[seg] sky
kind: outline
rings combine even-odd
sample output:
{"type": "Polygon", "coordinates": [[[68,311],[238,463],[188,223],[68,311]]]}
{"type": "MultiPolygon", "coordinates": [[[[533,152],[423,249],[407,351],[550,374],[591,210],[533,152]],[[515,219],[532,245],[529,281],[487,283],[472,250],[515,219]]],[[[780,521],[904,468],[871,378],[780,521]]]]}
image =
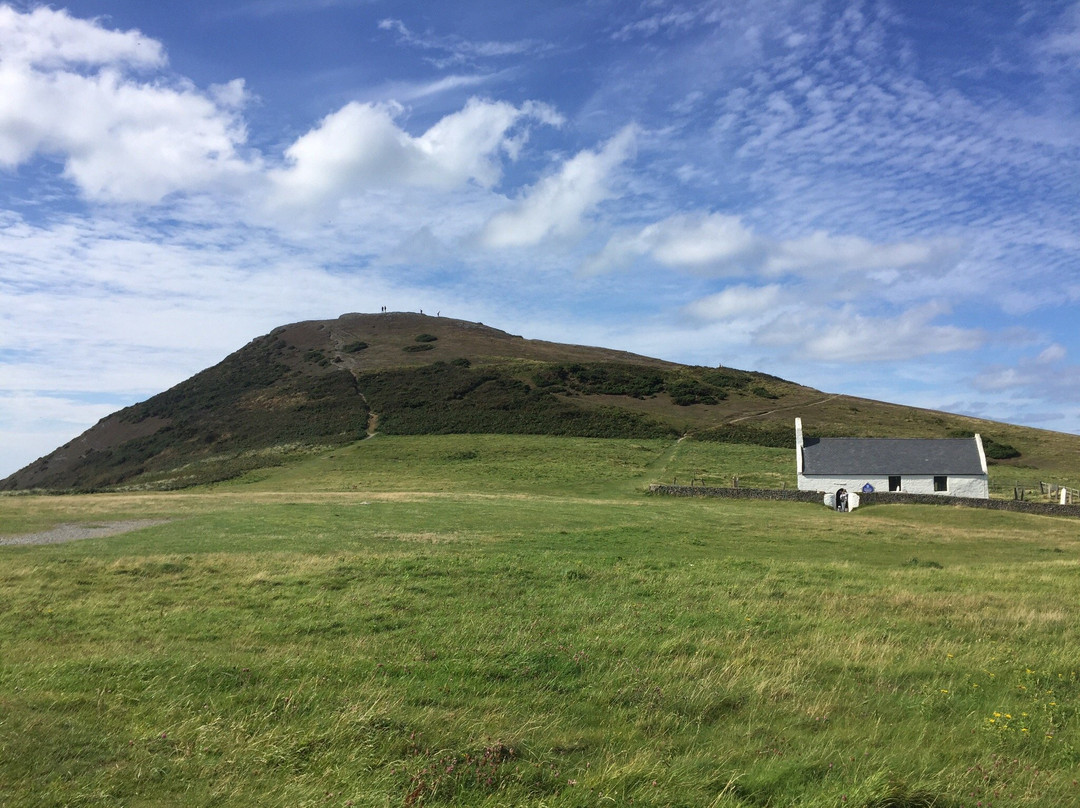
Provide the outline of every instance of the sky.
{"type": "Polygon", "coordinates": [[[651,0],[445,0],[436,4],[365,0],[75,0],[66,5],[0,0],[0,478],[49,452],[113,411],[169,388],[281,324],[390,308],[478,321],[525,337],[615,348],[690,364],[765,371],[819,389],[1067,432],[1080,432],[1080,4],[1063,1],[651,0]]]}

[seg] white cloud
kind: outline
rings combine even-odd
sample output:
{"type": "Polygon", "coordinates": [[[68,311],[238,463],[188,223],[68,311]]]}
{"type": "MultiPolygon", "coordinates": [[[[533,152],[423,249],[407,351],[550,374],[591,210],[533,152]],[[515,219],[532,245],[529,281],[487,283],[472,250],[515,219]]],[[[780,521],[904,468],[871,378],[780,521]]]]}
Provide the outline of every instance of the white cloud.
{"type": "Polygon", "coordinates": [[[39,7],[27,13],[20,13],[7,4],[0,6],[0,62],[10,65],[30,66],[43,69],[54,69],[73,66],[127,65],[143,68],[164,66],[165,56],[160,43],[145,37],[138,31],[119,32],[106,30],[95,22],[73,18],[64,10],[56,11],[46,7],[39,7]]]}
{"type": "Polygon", "coordinates": [[[999,392],[1028,385],[1034,381],[1029,373],[1022,373],[1016,368],[995,367],[985,369],[977,375],[974,381],[975,388],[982,392],[999,392]]]}
{"type": "Polygon", "coordinates": [[[518,108],[510,104],[473,98],[459,111],[441,119],[419,137],[410,136],[396,121],[405,111],[399,104],[350,103],[325,118],[286,150],[287,167],[270,172],[275,207],[291,209],[332,205],[344,198],[374,188],[409,186],[449,189],[471,181],[490,189],[501,177],[500,153],[515,158],[524,134],[513,135],[512,129],[524,119],[557,126],[563,119],[547,105],[529,101],[518,108]]]}
{"type": "Polygon", "coordinates": [[[757,237],[744,225],[739,217],[712,214],[708,215],[678,215],[644,229],[639,236],[655,259],[666,266],[693,269],[717,268],[724,267],[743,268],[749,263],[759,263],[762,245],[757,237]]]}
{"type": "Polygon", "coordinates": [[[854,363],[860,362],[903,361],[923,356],[973,350],[982,346],[988,337],[982,330],[936,324],[935,320],[948,312],[942,305],[928,304],[904,311],[893,317],[864,316],[850,307],[835,311],[810,306],[796,314],[784,315],[762,329],[756,337],[761,345],[788,346],[797,357],[816,361],[854,363]]]}
{"type": "Polygon", "coordinates": [[[243,83],[238,81],[213,88],[207,95],[183,81],[172,87],[159,80],[138,80],[125,74],[129,68],[157,68],[165,64],[160,45],[135,32],[119,33],[44,8],[24,15],[0,5],[0,168],[13,169],[38,154],[58,158],[64,162],[64,176],[76,184],[85,196],[95,200],[155,203],[173,191],[203,189],[216,182],[246,174],[251,167],[237,154],[247,134],[236,112],[243,100],[243,83]]]}
{"type": "Polygon", "coordinates": [[[1075,3],[1063,13],[1050,32],[1039,46],[1039,50],[1045,55],[1051,58],[1064,59],[1070,67],[1075,67],[1076,62],[1080,59],[1080,3],[1075,3]]]}
{"type": "Polygon", "coordinates": [[[542,179],[532,187],[508,210],[495,215],[487,224],[480,239],[484,246],[492,248],[534,246],[546,238],[572,236],[580,230],[582,217],[611,195],[609,180],[614,170],[633,155],[637,127],[627,126],[596,151],[584,150],[564,162],[556,172],[542,179]]]}
{"type": "Polygon", "coordinates": [[[680,32],[709,21],[712,13],[711,3],[705,3],[701,7],[690,10],[677,6],[626,24],[611,35],[614,40],[626,41],[639,36],[647,38],[653,36],[662,31],[670,33],[680,32]]]}
{"type": "Polygon", "coordinates": [[[397,81],[386,83],[370,93],[368,98],[383,100],[411,101],[466,88],[476,87],[493,81],[503,74],[497,73],[474,73],[470,74],[450,74],[433,80],[414,82],[405,82],[397,81]]]}
{"type": "Polygon", "coordinates": [[[1042,351],[1035,360],[1039,364],[1045,365],[1057,363],[1063,361],[1067,355],[1067,349],[1058,343],[1054,343],[1042,351]]]}
{"type": "Polygon", "coordinates": [[[437,57],[430,60],[438,69],[482,59],[501,58],[539,52],[546,49],[544,43],[533,39],[510,41],[489,40],[481,41],[471,41],[455,35],[418,34],[411,30],[400,19],[386,18],[378,23],[379,30],[396,32],[400,42],[424,50],[444,53],[442,58],[437,57]]]}
{"type": "Polygon", "coordinates": [[[366,4],[370,0],[252,0],[238,5],[232,4],[223,4],[218,13],[222,15],[250,16],[267,18],[279,15],[308,14],[315,10],[366,4]]]}
{"type": "Polygon", "coordinates": [[[681,340],[702,341],[715,349],[722,346],[729,351],[733,348],[744,355],[747,349],[761,344],[760,335],[762,331],[787,317],[798,316],[801,305],[797,295],[779,284],[758,287],[738,284],[694,301],[684,307],[680,323],[688,332],[696,330],[697,334],[685,333],[679,336],[681,340]]]}
{"type": "Polygon", "coordinates": [[[959,246],[951,240],[914,241],[893,243],[875,243],[857,236],[831,235],[821,230],[806,237],[780,242],[771,249],[762,267],[767,275],[778,275],[790,272],[805,274],[824,272],[875,272],[937,266],[955,255],[959,246]]]}
{"type": "Polygon", "coordinates": [[[740,217],[716,213],[680,213],[635,231],[624,231],[613,236],[601,251],[589,259],[585,269],[596,272],[627,266],[641,257],[647,257],[667,267],[715,277],[747,275],[778,277],[788,275],[815,276],[857,272],[872,273],[878,281],[894,281],[901,270],[938,268],[957,253],[957,245],[949,240],[916,241],[879,244],[857,236],[835,235],[820,231],[802,238],[776,241],[758,235],[745,225],[740,217]]]}
{"type": "Polygon", "coordinates": [[[777,307],[784,302],[786,297],[784,289],[780,285],[773,284],[762,287],[753,287],[742,285],[732,286],[720,292],[695,301],[686,307],[687,313],[696,318],[707,321],[722,321],[755,317],[765,314],[775,314],[777,307]]]}
{"type": "Polygon", "coordinates": [[[989,393],[1015,392],[1021,394],[1039,390],[1039,396],[1044,402],[1055,402],[1072,408],[1080,394],[1080,367],[1065,364],[1067,350],[1059,344],[1053,343],[1034,357],[1028,356],[1020,357],[1013,366],[1000,364],[989,366],[976,375],[972,383],[976,390],[989,393]]]}

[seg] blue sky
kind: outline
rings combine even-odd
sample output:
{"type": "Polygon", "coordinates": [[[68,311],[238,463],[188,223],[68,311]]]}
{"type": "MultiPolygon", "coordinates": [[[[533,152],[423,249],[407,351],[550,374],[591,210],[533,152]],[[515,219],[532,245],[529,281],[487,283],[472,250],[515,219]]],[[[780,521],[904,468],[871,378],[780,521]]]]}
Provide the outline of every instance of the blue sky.
{"type": "Polygon", "coordinates": [[[0,1],[0,477],[45,454],[116,409],[167,389],[279,324],[388,307],[477,320],[526,337],[613,347],[687,363],[761,370],[822,389],[1071,432],[1080,432],[1080,2],[628,2],[406,3],[377,0],[74,1],[67,5],[0,1]]]}

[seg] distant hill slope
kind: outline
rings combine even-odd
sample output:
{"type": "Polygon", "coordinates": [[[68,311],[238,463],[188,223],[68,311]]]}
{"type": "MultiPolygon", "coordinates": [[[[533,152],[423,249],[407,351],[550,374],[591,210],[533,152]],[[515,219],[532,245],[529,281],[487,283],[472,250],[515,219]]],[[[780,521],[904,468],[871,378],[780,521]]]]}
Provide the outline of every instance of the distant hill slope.
{"type": "Polygon", "coordinates": [[[281,457],[308,447],[348,444],[376,430],[391,434],[460,433],[553,434],[606,437],[654,437],[690,434],[699,439],[777,446],[793,446],[793,418],[800,414],[812,435],[944,436],[982,432],[993,454],[1003,461],[1051,469],[1075,464],[1080,455],[1080,438],[822,392],[767,375],[725,368],[692,367],[609,349],[527,340],[478,323],[409,313],[347,314],[334,320],[295,323],[256,339],[211,368],[146,401],[113,413],[72,441],[0,482],[0,490],[53,489],[88,490],[121,486],[176,487],[228,478],[246,469],[281,462],[281,457]]]}

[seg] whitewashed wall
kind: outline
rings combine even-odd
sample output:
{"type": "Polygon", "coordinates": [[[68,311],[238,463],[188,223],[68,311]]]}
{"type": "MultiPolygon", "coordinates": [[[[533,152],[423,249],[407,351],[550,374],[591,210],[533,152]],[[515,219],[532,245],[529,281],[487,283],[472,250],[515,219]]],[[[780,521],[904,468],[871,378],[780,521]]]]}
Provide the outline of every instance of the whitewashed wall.
{"type": "MultiPolygon", "coordinates": [[[[901,475],[901,492],[915,494],[936,494],[947,496],[989,499],[988,480],[980,475],[948,475],[948,490],[944,492],[934,492],[934,475],[901,475]]],[[[864,484],[870,483],[876,492],[889,492],[888,476],[848,477],[798,474],[798,490],[820,491],[834,494],[840,488],[860,493],[864,484]]]]}

